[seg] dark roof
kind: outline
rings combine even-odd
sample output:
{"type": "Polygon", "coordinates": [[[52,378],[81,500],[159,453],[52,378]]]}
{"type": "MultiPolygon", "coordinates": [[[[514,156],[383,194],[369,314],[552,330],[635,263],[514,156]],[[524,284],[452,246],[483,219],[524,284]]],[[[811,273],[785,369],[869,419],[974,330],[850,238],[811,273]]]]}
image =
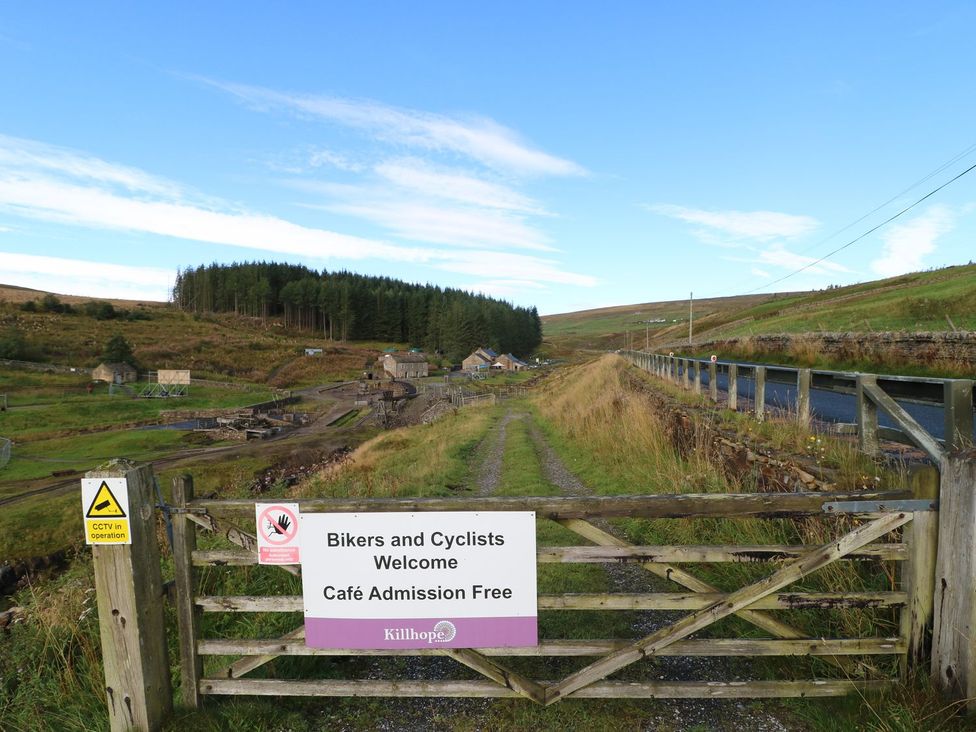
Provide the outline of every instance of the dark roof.
{"type": "Polygon", "coordinates": [[[515,363],[523,365],[527,365],[525,362],[511,354],[512,353],[508,353],[503,355],[515,363]]]}

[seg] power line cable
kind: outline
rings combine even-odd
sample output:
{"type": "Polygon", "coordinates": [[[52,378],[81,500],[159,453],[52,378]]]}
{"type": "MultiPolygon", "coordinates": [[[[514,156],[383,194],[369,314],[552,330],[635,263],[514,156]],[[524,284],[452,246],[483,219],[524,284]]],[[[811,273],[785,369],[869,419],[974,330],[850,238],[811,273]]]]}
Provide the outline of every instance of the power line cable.
{"type": "Polygon", "coordinates": [[[854,221],[835,231],[823,239],[805,249],[801,250],[798,254],[804,254],[818,248],[823,244],[860,223],[917,187],[926,182],[976,150],[976,143],[974,143],[920,179],[854,221]]]}
{"type": "Polygon", "coordinates": [[[976,163],[936,188],[890,217],[843,245],[833,250],[827,254],[773,281],[766,283],[754,289],[741,294],[745,295],[752,294],[766,288],[779,283],[813,267],[868,236],[884,226],[900,217],[921,203],[969,173],[976,168],[976,163]]]}

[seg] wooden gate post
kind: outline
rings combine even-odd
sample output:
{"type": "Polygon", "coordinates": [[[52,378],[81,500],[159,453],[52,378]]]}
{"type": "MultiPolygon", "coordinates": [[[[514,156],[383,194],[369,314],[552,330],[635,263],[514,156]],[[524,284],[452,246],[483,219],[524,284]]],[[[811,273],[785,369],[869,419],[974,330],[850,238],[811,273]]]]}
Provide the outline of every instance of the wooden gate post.
{"type": "Polygon", "coordinates": [[[976,449],[948,456],[941,467],[938,555],[936,569],[934,618],[931,671],[936,684],[953,699],[965,699],[969,714],[976,714],[976,449]]]}
{"type": "Polygon", "coordinates": [[[755,382],[754,380],[754,407],[756,420],[760,422],[764,421],[765,415],[765,398],[766,370],[766,366],[756,366],[754,369],[755,382]]]}
{"type": "Polygon", "coordinates": [[[809,427],[810,423],[810,405],[811,369],[806,369],[802,368],[797,370],[797,395],[796,399],[797,417],[799,424],[805,427],[809,427]]]}
{"type": "Polygon", "coordinates": [[[737,382],[738,376],[737,372],[738,368],[737,364],[731,363],[728,367],[728,387],[727,391],[728,397],[728,409],[735,411],[737,410],[737,400],[738,386],[737,382]]]}
{"type": "Polygon", "coordinates": [[[717,373],[718,371],[716,362],[709,362],[709,388],[710,398],[712,402],[717,403],[718,401],[718,384],[717,373]]]}
{"type": "Polygon", "coordinates": [[[137,467],[126,466],[108,470],[87,472],[85,477],[90,479],[125,478],[128,501],[131,544],[97,545],[92,547],[99,622],[110,728],[114,732],[130,731],[153,732],[161,728],[172,712],[172,693],[163,618],[163,594],[153,495],[153,474],[150,464],[137,467]]]}
{"type": "MultiPolygon", "coordinates": [[[[908,549],[908,555],[905,562],[901,563],[902,589],[908,593],[908,600],[901,612],[901,635],[907,643],[906,662],[901,667],[902,677],[906,677],[909,669],[924,667],[928,661],[931,644],[938,537],[939,514],[934,511],[914,512],[913,521],[903,529],[903,540],[908,549]]],[[[932,465],[917,465],[912,470],[909,477],[914,499],[936,502],[939,496],[939,471],[932,465]]]]}
{"type": "MultiPolygon", "coordinates": [[[[184,705],[192,709],[198,709],[200,704],[199,681],[202,676],[202,661],[197,652],[197,644],[200,612],[194,601],[195,588],[191,553],[196,549],[196,527],[187,517],[187,513],[176,513],[173,518],[173,547],[181,673],[181,695],[184,705]]],[[[190,474],[174,477],[172,485],[172,502],[177,509],[185,509],[187,502],[193,499],[193,482],[190,474]]]]}

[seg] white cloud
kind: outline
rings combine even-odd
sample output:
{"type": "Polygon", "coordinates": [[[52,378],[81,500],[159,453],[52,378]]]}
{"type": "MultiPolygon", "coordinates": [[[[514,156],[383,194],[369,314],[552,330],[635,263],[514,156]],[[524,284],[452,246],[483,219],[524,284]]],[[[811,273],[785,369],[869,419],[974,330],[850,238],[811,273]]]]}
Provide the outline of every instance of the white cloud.
{"type": "Polygon", "coordinates": [[[763,270],[756,267],[752,267],[750,271],[755,276],[764,278],[768,278],[771,276],[768,272],[763,270]]]}
{"type": "Polygon", "coordinates": [[[223,90],[261,110],[281,108],[309,117],[324,119],[363,131],[387,143],[421,149],[446,152],[466,156],[496,170],[519,174],[568,176],[585,174],[585,170],[575,162],[554,156],[532,147],[521,140],[515,132],[488,118],[475,116],[452,116],[390,106],[372,100],[350,99],[310,94],[285,93],[265,88],[198,78],[203,82],[223,90]]]}
{"type": "Polygon", "coordinates": [[[441,198],[491,208],[503,209],[532,214],[544,214],[542,207],[530,198],[512,189],[500,184],[483,180],[475,176],[454,170],[437,169],[422,161],[415,159],[402,159],[381,163],[374,168],[380,178],[401,188],[429,197],[441,198]]]}
{"type": "Polygon", "coordinates": [[[786,269],[803,269],[812,274],[846,273],[851,271],[846,267],[831,261],[817,262],[817,258],[806,256],[788,251],[780,245],[774,245],[768,249],[759,252],[757,261],[761,264],[771,265],[786,269]]]}
{"type": "Polygon", "coordinates": [[[713,211],[690,208],[672,204],[656,204],[645,207],[653,212],[690,223],[706,227],[706,232],[712,235],[716,232],[737,239],[747,239],[764,242],[780,238],[790,239],[799,237],[814,231],[820,223],[815,219],[804,215],[796,215],[770,211],[713,211]]]}
{"type": "Polygon", "coordinates": [[[430,242],[455,246],[496,248],[509,247],[547,251],[552,251],[547,238],[539,231],[525,224],[521,218],[501,212],[467,207],[445,207],[418,202],[389,199],[362,200],[358,202],[336,203],[324,207],[331,211],[359,217],[384,226],[396,236],[415,241],[430,242]]]}
{"type": "Polygon", "coordinates": [[[69,178],[116,186],[135,192],[172,197],[178,197],[184,194],[183,188],[169,181],[152,176],[138,169],[107,162],[98,158],[61,147],[0,134],[0,171],[7,169],[27,169],[62,175],[69,178]]]}
{"type": "Polygon", "coordinates": [[[366,166],[340,153],[325,149],[313,149],[308,156],[308,165],[313,168],[319,168],[325,166],[330,166],[346,172],[362,172],[366,166]]]}
{"type": "MultiPolygon", "coordinates": [[[[216,199],[205,204],[185,198],[185,188],[141,171],[39,143],[0,137],[0,212],[24,218],[101,229],[144,233],[318,259],[362,260],[369,258],[393,262],[411,262],[479,277],[573,284],[586,287],[596,283],[595,278],[564,271],[557,261],[494,251],[427,247],[411,247],[300,225],[276,216],[236,209],[216,199]]],[[[484,247],[511,246],[543,250],[551,249],[542,234],[524,225],[520,217],[504,210],[423,208],[380,201],[376,210],[366,210],[373,203],[366,201],[358,215],[372,217],[421,240],[484,247]]],[[[25,277],[72,278],[83,286],[85,274],[47,261],[46,270],[19,273],[25,277]]],[[[334,192],[358,192],[356,186],[334,187],[334,192]]],[[[47,279],[26,286],[44,285],[44,289],[55,289],[47,279]]],[[[140,280],[120,275],[119,281],[139,284],[140,280]]],[[[172,272],[165,275],[171,287],[172,272]]],[[[79,291],[65,286],[63,292],[79,291]]]]}
{"type": "Polygon", "coordinates": [[[954,228],[955,216],[950,208],[942,204],[931,206],[921,215],[906,223],[893,225],[881,236],[884,242],[881,256],[870,263],[872,270],[883,277],[889,277],[923,269],[925,265],[923,259],[935,250],[937,239],[954,228]]]}
{"type": "Polygon", "coordinates": [[[593,276],[563,271],[555,261],[532,256],[510,253],[473,250],[474,251],[457,252],[445,257],[445,261],[434,263],[435,267],[446,271],[495,279],[504,279],[551,283],[589,287],[599,284],[599,280],[593,276]]]}
{"type": "Polygon", "coordinates": [[[128,266],[102,262],[5,252],[0,252],[0,281],[6,284],[47,291],[95,297],[106,297],[135,300],[168,301],[175,279],[175,271],[161,268],[128,266]]]}
{"type": "Polygon", "coordinates": [[[484,281],[466,287],[465,289],[492,297],[509,300],[523,300],[527,291],[537,291],[549,289],[546,286],[534,281],[497,279],[484,281]]]}

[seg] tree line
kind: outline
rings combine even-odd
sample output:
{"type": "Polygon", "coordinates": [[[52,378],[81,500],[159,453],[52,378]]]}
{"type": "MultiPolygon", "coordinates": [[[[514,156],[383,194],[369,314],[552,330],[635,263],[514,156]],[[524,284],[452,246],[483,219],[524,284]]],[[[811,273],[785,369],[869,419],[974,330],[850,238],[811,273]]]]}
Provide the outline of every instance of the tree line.
{"type": "Polygon", "coordinates": [[[179,271],[173,291],[173,300],[181,309],[198,313],[227,312],[259,317],[282,317],[287,326],[318,332],[330,340],[371,340],[407,343],[458,361],[480,345],[522,356],[530,354],[542,341],[541,322],[536,308],[517,307],[504,301],[455,289],[407,283],[393,278],[359,275],[347,271],[319,272],[301,265],[259,262],[211,264],[179,271]]]}

